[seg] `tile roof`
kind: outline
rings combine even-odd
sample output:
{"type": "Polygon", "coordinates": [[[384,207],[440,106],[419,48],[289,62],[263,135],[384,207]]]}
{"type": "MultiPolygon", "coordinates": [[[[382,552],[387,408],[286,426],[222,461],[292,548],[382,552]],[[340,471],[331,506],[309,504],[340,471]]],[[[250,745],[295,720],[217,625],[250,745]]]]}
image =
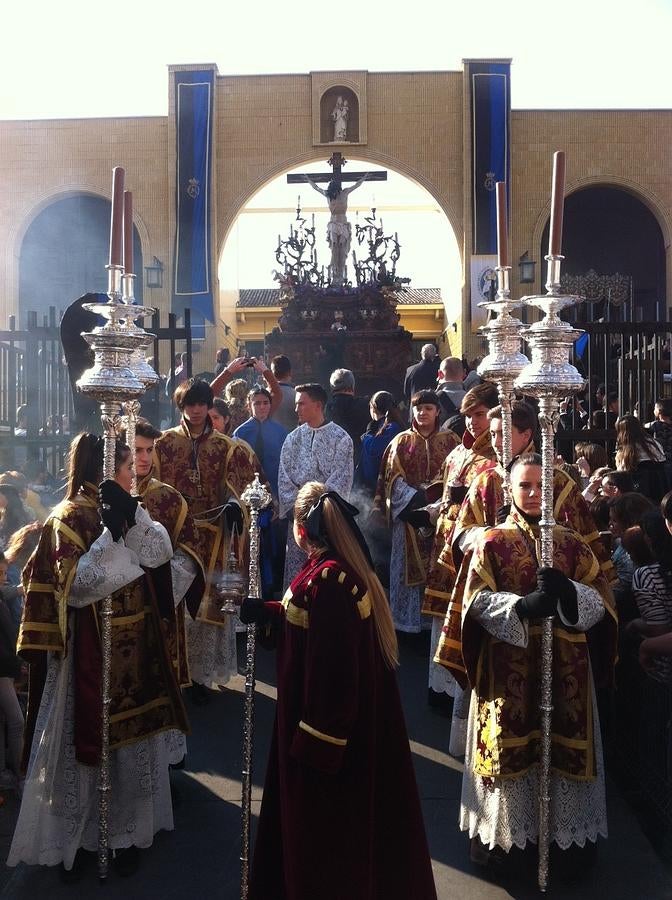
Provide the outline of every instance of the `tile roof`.
{"type": "MultiPolygon", "coordinates": [[[[242,309],[269,307],[279,307],[279,289],[258,289],[240,289],[236,308],[242,309]]],[[[403,288],[398,295],[398,305],[407,306],[429,304],[442,304],[440,288],[403,288]]]]}

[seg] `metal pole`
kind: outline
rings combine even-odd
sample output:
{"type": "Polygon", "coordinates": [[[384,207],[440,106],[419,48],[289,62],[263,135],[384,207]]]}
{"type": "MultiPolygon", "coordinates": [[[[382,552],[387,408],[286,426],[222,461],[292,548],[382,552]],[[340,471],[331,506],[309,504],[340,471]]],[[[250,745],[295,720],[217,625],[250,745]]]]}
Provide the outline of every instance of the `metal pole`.
{"type": "MultiPolygon", "coordinates": [[[[247,900],[249,891],[251,803],[253,756],[255,676],[256,653],[256,625],[250,622],[247,626],[246,641],[246,661],[243,732],[242,800],[241,805],[241,900],[247,900]]],[[[259,511],[272,502],[271,494],[259,480],[259,474],[255,473],[254,481],[249,484],[241,496],[242,501],[249,507],[251,519],[249,533],[249,597],[260,598],[261,594],[259,559],[259,511]]]]}
{"type": "MultiPolygon", "coordinates": [[[[515,384],[516,388],[539,399],[539,417],[542,441],[542,513],[540,521],[541,543],[539,562],[541,566],[553,566],[553,526],[554,434],[559,417],[559,403],[561,398],[575,393],[583,389],[585,381],[575,367],[567,361],[574,342],[581,332],[559,318],[561,311],[582,298],[560,294],[560,269],[563,256],[559,255],[547,255],[548,267],[547,294],[523,298],[524,303],[538,307],[545,313],[544,318],[531,326],[523,333],[531,351],[531,363],[519,376],[515,384]]],[[[547,617],[542,622],[540,719],[541,739],[539,770],[539,788],[538,883],[541,891],[546,892],[549,873],[551,732],[552,723],[553,617],[547,617]]]]}

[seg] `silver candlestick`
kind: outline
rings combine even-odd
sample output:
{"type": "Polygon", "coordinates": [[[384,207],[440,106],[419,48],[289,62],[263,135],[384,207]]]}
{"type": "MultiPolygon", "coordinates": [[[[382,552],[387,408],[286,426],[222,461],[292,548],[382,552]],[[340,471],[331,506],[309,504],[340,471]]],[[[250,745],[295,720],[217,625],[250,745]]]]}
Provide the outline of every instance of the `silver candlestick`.
{"type": "MultiPolygon", "coordinates": [[[[127,329],[128,308],[121,298],[121,278],[123,267],[116,265],[108,265],[108,302],[84,304],[85,308],[106,318],[105,324],[81,335],[94,351],[94,364],[77,381],[79,391],[100,403],[104,442],[103,479],[113,479],[115,474],[115,456],[116,430],[121,405],[130,400],[135,401],[146,388],[131,369],[131,355],[146,338],[141,328],[137,334],[127,329]]],[[[109,732],[110,686],[112,642],[111,635],[112,599],[109,595],[101,601],[102,694],[101,749],[99,780],[99,819],[98,858],[99,876],[102,881],[107,877],[109,857],[109,799],[110,785],[109,732]]]]}
{"type": "MultiPolygon", "coordinates": [[[[569,360],[569,355],[575,340],[583,333],[559,318],[559,314],[563,309],[582,301],[582,297],[560,294],[560,270],[563,257],[559,255],[548,255],[547,294],[521,298],[523,303],[536,307],[544,313],[544,317],[524,330],[523,335],[531,351],[531,363],[519,374],[514,386],[523,393],[538,398],[541,433],[542,477],[542,513],[540,521],[541,542],[539,564],[545,566],[553,566],[553,528],[556,523],[553,516],[554,456],[554,435],[559,419],[559,405],[562,398],[582,390],[587,382],[569,360]]],[[[551,753],[553,648],[553,617],[545,617],[542,624],[541,660],[541,744],[539,778],[539,857],[538,880],[540,890],[545,892],[548,882],[548,867],[550,816],[550,775],[551,753]]]]}
{"type": "Polygon", "coordinates": [[[502,447],[500,463],[503,470],[503,483],[504,503],[510,503],[510,478],[508,467],[512,457],[511,410],[515,380],[530,362],[521,351],[522,322],[510,315],[511,311],[520,306],[522,301],[513,301],[510,296],[510,266],[500,266],[496,268],[498,289],[496,299],[478,304],[496,314],[496,318],[480,328],[488,342],[488,354],[482,361],[477,370],[481,377],[496,384],[502,409],[502,447]]]}
{"type": "MultiPolygon", "coordinates": [[[[154,334],[149,333],[135,324],[134,319],[151,315],[153,309],[140,306],[136,303],[134,296],[134,285],[135,275],[130,273],[124,273],[121,278],[122,286],[122,299],[127,308],[126,327],[129,333],[141,338],[141,341],[131,355],[130,366],[135,376],[144,386],[145,390],[158,383],[159,377],[152,367],[147,363],[144,354],[155,338],[154,334]]],[[[125,403],[126,437],[131,453],[133,478],[131,490],[132,494],[137,494],[137,478],[135,460],[136,449],[135,445],[136,425],[141,407],[138,400],[130,400],[125,403]]]]}
{"type": "MultiPolygon", "coordinates": [[[[256,625],[250,622],[247,626],[246,641],[246,664],[243,733],[242,801],[241,806],[241,900],[247,900],[249,891],[251,802],[254,719],[255,663],[256,651],[256,625]]],[[[255,473],[255,478],[242,493],[241,499],[250,509],[249,550],[249,596],[253,598],[261,598],[260,563],[259,557],[260,547],[259,512],[272,503],[272,496],[259,479],[259,473],[255,473]]]]}

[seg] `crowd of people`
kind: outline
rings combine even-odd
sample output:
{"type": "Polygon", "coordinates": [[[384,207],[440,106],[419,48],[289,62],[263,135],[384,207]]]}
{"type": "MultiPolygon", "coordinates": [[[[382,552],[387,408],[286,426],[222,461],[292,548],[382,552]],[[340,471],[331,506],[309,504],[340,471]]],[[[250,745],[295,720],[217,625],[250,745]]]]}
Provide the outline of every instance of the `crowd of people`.
{"type": "MultiPolygon", "coordinates": [[[[605,696],[618,698],[618,654],[637,652],[647,679],[672,684],[672,400],[660,399],[649,424],[614,409],[614,397],[601,388],[603,422],[616,428],[613,445],[580,442],[555,460],[553,567],[540,566],[541,466],[536,407],[522,397],[512,402],[512,465],[502,467],[502,412],[496,388],[452,357],[440,360],[433,345],[424,346],[421,361],[407,370],[402,397],[386,391],[360,398],[353,371],[337,368],[326,383],[293,384],[290,359],[218,358],[212,380],[187,377],[181,360],[168,379],[180,420],[173,429],[138,420],[133,457],[123,425],[117,439],[114,478],[103,480],[103,439],[86,431],[73,438],[62,498],[20,470],[0,474],[0,790],[15,790],[23,798],[8,862],[59,866],[64,881],[79,879],[82,853],[96,851],[101,669],[98,600],[112,596],[111,771],[113,797],[109,840],[118,872],[131,875],[158,830],[173,828],[169,767],[185,764],[189,701],[202,706],[237,673],[236,632],[255,621],[264,644],[277,646],[279,683],[276,728],[267,774],[251,886],[251,897],[436,897],[396,680],[399,641],[427,641],[428,702],[445,720],[450,754],[465,759],[459,826],[471,839],[471,861],[498,872],[538,839],[538,806],[540,619],[552,616],[558,672],[554,680],[550,840],[566,874],[584,871],[607,828],[601,719],[605,696]],[[260,520],[262,598],[244,598],[238,617],[221,612],[223,573],[248,568],[250,518],[240,495],[258,472],[274,500],[260,520]],[[320,848],[346,833],[355,838],[357,857],[328,858],[320,848]]],[[[571,418],[587,418],[579,400],[571,418]]]]}

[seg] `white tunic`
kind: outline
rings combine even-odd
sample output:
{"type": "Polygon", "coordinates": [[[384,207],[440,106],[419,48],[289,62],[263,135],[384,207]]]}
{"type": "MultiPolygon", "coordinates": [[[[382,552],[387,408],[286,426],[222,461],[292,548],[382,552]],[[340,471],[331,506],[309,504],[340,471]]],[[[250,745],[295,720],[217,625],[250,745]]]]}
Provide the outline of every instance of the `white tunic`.
{"type": "MultiPolygon", "coordinates": [[[[37,720],[22,802],[7,863],[11,867],[20,863],[50,865],[62,863],[70,870],[79,847],[95,852],[98,839],[98,767],[81,764],[75,758],[74,733],[74,673],[72,652],[63,657],[49,654],[46,682],[37,720]]],[[[168,746],[163,733],[110,752],[111,791],[110,795],[109,844],[112,849],[150,846],[155,833],[161,829],[172,830],[173,820],[168,770],[168,746]]],[[[107,528],[79,560],[68,600],[69,607],[84,607],[124,587],[143,575],[140,565],[152,568],[167,562],[172,556],[170,538],[162,525],[151,520],[144,509],[138,505],[135,526],[128,531],[125,539],[114,543],[107,528]]],[[[68,615],[68,645],[73,646],[74,615],[68,615]]]]}
{"type": "MultiPolygon", "coordinates": [[[[304,423],[289,434],[282,445],[278,479],[279,510],[280,518],[292,513],[299,489],[308,482],[315,481],[323,483],[327,489],[337,491],[345,500],[349,497],[353,481],[353,446],[351,438],[344,429],[332,422],[315,429],[304,423]]],[[[284,579],[285,588],[289,585],[306,560],[306,555],[296,546],[291,527],[288,532],[284,579]]]]}
{"type": "MultiPolygon", "coordinates": [[[[513,845],[523,849],[528,841],[536,844],[538,832],[538,772],[536,767],[516,778],[486,780],[473,772],[477,733],[477,697],[472,690],[468,724],[459,827],[473,837],[477,835],[486,846],[492,849],[496,845],[508,852],[513,845]]],[[[591,676],[596,766],[596,778],[592,781],[576,781],[551,772],[550,781],[551,812],[550,819],[550,840],[564,850],[574,843],[584,847],[586,840],[597,841],[598,836],[607,838],[607,821],[604,771],[598,714],[594,688],[591,676]]],[[[511,593],[483,591],[474,598],[468,611],[493,637],[516,646],[526,647],[528,640],[528,623],[520,619],[514,607],[520,596],[511,593]]],[[[591,587],[573,581],[577,594],[579,614],[578,623],[568,623],[557,609],[565,624],[584,633],[604,616],[604,607],[599,592],[591,587]]]]}

